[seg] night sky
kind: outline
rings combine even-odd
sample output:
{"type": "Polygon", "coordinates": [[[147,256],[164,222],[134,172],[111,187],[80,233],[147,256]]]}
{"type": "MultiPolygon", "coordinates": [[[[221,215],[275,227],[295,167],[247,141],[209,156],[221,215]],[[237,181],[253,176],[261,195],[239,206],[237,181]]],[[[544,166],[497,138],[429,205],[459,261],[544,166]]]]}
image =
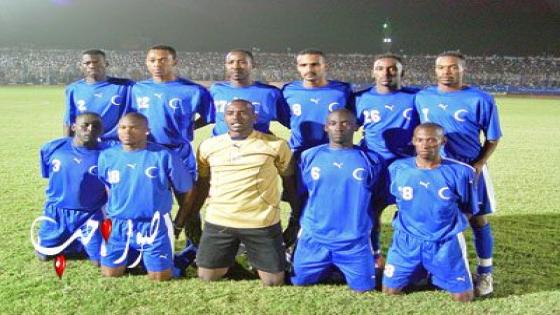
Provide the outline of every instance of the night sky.
{"type": "Polygon", "coordinates": [[[147,46],[158,43],[171,44],[180,50],[193,51],[225,51],[233,47],[248,48],[256,47],[262,51],[275,52],[295,51],[309,47],[320,48],[329,53],[376,53],[381,50],[382,26],[386,19],[390,20],[394,51],[407,54],[434,54],[443,50],[456,49],[470,55],[490,55],[494,54],[519,56],[549,54],[560,56],[560,0],[462,1],[417,1],[313,0],[268,0],[161,0],[157,1],[137,0],[0,0],[0,47],[27,46],[57,48],[143,49],[147,46]]]}

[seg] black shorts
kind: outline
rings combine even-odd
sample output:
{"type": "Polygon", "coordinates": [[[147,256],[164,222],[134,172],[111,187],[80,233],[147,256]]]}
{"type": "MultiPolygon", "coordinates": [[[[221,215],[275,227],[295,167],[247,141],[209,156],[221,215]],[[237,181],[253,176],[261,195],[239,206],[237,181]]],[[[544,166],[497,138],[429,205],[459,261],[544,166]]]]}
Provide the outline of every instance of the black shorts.
{"type": "Polygon", "coordinates": [[[255,269],[270,273],[277,273],[285,271],[285,249],[283,244],[282,231],[280,223],[268,227],[260,228],[231,228],[213,224],[206,222],[202,235],[196,259],[196,264],[201,267],[209,269],[228,268],[233,265],[238,249],[240,243],[245,244],[249,261],[255,269]]]}

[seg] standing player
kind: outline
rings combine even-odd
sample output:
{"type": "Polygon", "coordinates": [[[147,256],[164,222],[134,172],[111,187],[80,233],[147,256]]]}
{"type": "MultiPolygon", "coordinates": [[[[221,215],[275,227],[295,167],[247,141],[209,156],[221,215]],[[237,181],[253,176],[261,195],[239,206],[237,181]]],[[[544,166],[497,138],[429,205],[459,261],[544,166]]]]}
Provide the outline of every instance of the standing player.
{"type": "Polygon", "coordinates": [[[289,128],[289,114],[280,90],[273,86],[254,81],[250,75],[254,66],[254,59],[252,53],[248,51],[239,49],[235,49],[226,54],[225,67],[227,77],[229,81],[217,82],[210,87],[210,92],[214,101],[215,109],[215,125],[213,131],[213,135],[215,136],[227,133],[228,129],[224,119],[224,111],[226,107],[232,100],[239,99],[244,99],[252,102],[257,114],[257,121],[255,125],[255,130],[265,133],[270,133],[269,127],[272,120],[278,121],[289,128]]]}
{"type": "Polygon", "coordinates": [[[250,263],[257,270],[263,284],[267,286],[281,285],[284,281],[285,254],[280,223],[280,196],[278,177],[281,176],[284,188],[294,211],[298,211],[295,197],[292,156],[286,140],[254,130],[256,116],[252,103],[245,100],[233,100],[225,109],[225,119],[229,129],[228,133],[205,140],[200,146],[197,153],[197,159],[199,170],[194,207],[183,213],[178,213],[177,218],[185,218],[187,222],[197,215],[207,197],[211,191],[206,212],[205,225],[196,259],[199,278],[208,281],[218,280],[225,275],[233,263],[240,243],[244,243],[250,263]]]}
{"type": "Polygon", "coordinates": [[[77,115],[86,112],[93,112],[99,114],[101,117],[105,132],[101,135],[101,140],[117,141],[117,125],[120,117],[129,110],[130,102],[130,94],[133,82],[127,79],[120,79],[106,76],[106,67],[109,66],[104,52],[100,50],[94,49],[83,52],[80,67],[84,75],[84,79],[75,82],[69,85],[66,89],[66,108],[64,120],[64,134],[68,136],[72,136],[72,130],[71,126],[76,120],[77,115]]]}
{"type": "MultiPolygon", "coordinates": [[[[356,94],[356,114],[358,121],[363,127],[363,138],[361,142],[361,146],[382,156],[385,161],[386,165],[390,165],[395,159],[413,156],[413,147],[411,142],[414,129],[418,124],[418,116],[414,106],[414,100],[415,90],[401,87],[401,82],[404,71],[401,57],[390,53],[376,56],[371,74],[375,80],[375,86],[356,94]]],[[[383,269],[383,260],[380,243],[381,219],[382,209],[375,209],[377,218],[372,234],[372,245],[376,259],[376,268],[383,269]]]]}
{"type": "Polygon", "coordinates": [[[147,53],[146,64],[152,78],[138,83],[132,88],[132,110],[141,113],[148,118],[150,126],[149,140],[164,146],[179,154],[191,174],[196,178],[196,165],[190,142],[193,140],[193,133],[194,129],[201,127],[211,121],[213,114],[211,98],[207,90],[200,85],[177,76],[175,70],[178,61],[175,49],[169,46],[159,45],[150,48],[147,53]],[[195,118],[197,113],[199,117],[195,118]]]}
{"type": "MultiPolygon", "coordinates": [[[[68,240],[77,230],[81,228],[82,237],[72,243],[62,252],[68,255],[80,255],[85,253],[94,264],[98,265],[100,257],[101,237],[99,230],[93,227],[98,227],[103,217],[102,208],[107,201],[107,195],[103,183],[98,179],[96,170],[100,149],[98,139],[102,132],[102,124],[100,116],[94,113],[79,113],[71,127],[73,137],[66,137],[49,142],[41,148],[41,170],[43,178],[48,178],[49,182],[46,191],[46,199],[44,211],[44,216],[52,218],[42,224],[38,236],[38,245],[42,248],[51,248],[60,246],[68,240]]],[[[39,249],[37,254],[41,260],[58,253],[47,253],[51,250],[44,251],[39,249]]]]}
{"type": "Polygon", "coordinates": [[[283,87],[283,94],[290,110],[290,123],[291,135],[289,143],[297,162],[301,153],[306,149],[329,142],[324,126],[328,113],[339,108],[353,108],[353,100],[351,88],[348,83],[332,80],[327,80],[326,75],[327,66],[324,53],[318,50],[307,49],[298,53],[296,58],[297,64],[297,69],[303,80],[290,82],[283,87]]]}
{"type": "Polygon", "coordinates": [[[412,284],[427,271],[431,274],[433,283],[452,294],[455,301],[470,302],[473,297],[473,286],[467,258],[466,245],[462,231],[468,226],[468,216],[477,214],[478,210],[476,191],[474,181],[475,173],[473,168],[466,164],[441,157],[439,152],[446,140],[441,126],[433,123],[423,123],[415,129],[413,142],[418,156],[396,160],[389,168],[391,182],[390,193],[395,198],[398,211],[393,223],[394,232],[392,245],[389,250],[383,278],[383,292],[390,294],[398,294],[408,285],[412,284]]]}
{"type": "Polygon", "coordinates": [[[147,270],[149,278],[155,280],[168,280],[172,277],[173,257],[173,228],[170,216],[172,205],[172,190],[175,194],[179,205],[183,206],[186,193],[192,186],[192,178],[178,157],[163,146],[147,142],[148,132],[148,122],[145,116],[138,113],[128,113],[120,120],[118,131],[119,139],[122,144],[103,151],[99,157],[99,177],[109,188],[110,196],[106,214],[112,221],[112,231],[106,245],[106,253],[101,260],[102,272],[103,276],[116,277],[123,275],[128,257],[140,251],[138,259],[142,259],[147,270]]]}
{"type": "Polygon", "coordinates": [[[495,201],[492,183],[487,169],[486,163],[496,148],[499,140],[502,136],[497,107],[492,97],[478,89],[464,85],[463,78],[465,63],[465,59],[462,54],[455,52],[443,52],[436,60],[436,73],[438,84],[434,87],[430,87],[418,93],[415,101],[421,122],[433,122],[443,126],[448,141],[444,147],[444,155],[470,165],[475,168],[477,176],[480,210],[478,214],[469,220],[474,233],[474,241],[478,259],[476,286],[475,293],[480,296],[484,296],[493,292],[492,264],[493,244],[493,237],[486,215],[495,211],[495,201]],[[484,141],[481,146],[480,139],[481,131],[484,136],[484,141]]]}
{"type": "Polygon", "coordinates": [[[383,165],[380,159],[372,161],[364,149],[353,145],[353,136],[357,128],[355,117],[348,109],[339,109],[328,114],[325,129],[329,137],[329,144],[317,146],[303,152],[300,163],[303,191],[306,201],[300,221],[302,227],[294,254],[292,284],[297,285],[315,284],[329,275],[329,271],[335,266],[341,271],[351,289],[361,292],[375,289],[375,279],[374,258],[370,244],[370,234],[375,217],[371,211],[374,200],[387,198],[379,188],[385,185],[381,176],[383,165]]]}

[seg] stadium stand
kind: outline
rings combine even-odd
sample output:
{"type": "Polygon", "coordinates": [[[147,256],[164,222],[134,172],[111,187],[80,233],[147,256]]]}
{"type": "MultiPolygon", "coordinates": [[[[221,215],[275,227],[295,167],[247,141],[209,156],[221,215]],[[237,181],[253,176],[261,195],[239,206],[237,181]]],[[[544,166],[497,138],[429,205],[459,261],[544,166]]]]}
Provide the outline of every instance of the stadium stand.
{"type": "MultiPolygon", "coordinates": [[[[560,58],[551,56],[513,57],[491,55],[493,56],[471,56],[467,58],[468,69],[467,82],[479,86],[490,93],[515,94],[560,95],[560,58]]],[[[0,84],[61,85],[81,78],[78,64],[81,51],[73,49],[0,48],[0,84]]],[[[179,52],[178,72],[183,76],[198,81],[212,81],[224,79],[223,60],[225,52],[179,52]]],[[[370,73],[374,56],[365,54],[327,54],[330,63],[329,76],[338,80],[353,82],[355,90],[365,87],[371,82],[370,73]]],[[[285,82],[298,79],[293,54],[259,52],[255,55],[256,67],[254,71],[257,80],[269,82],[285,82]]],[[[130,78],[136,81],[148,78],[148,74],[144,63],[145,51],[128,51],[106,50],[110,66],[107,71],[113,76],[130,78]]],[[[404,85],[422,87],[435,81],[433,70],[436,55],[403,55],[406,68],[404,85]]]]}

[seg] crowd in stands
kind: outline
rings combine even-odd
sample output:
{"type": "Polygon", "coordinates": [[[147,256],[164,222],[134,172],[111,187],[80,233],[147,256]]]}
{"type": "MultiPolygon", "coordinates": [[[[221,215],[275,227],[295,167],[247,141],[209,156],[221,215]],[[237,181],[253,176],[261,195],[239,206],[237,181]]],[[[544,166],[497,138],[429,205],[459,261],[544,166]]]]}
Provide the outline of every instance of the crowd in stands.
{"type": "MultiPolygon", "coordinates": [[[[547,56],[522,57],[494,56],[467,56],[467,82],[483,86],[502,85],[520,88],[531,88],[556,89],[560,88],[560,58],[547,56]]],[[[81,78],[79,67],[80,50],[68,49],[28,49],[0,48],[0,84],[19,84],[64,85],[81,78]]],[[[181,76],[197,81],[212,81],[224,79],[224,52],[179,52],[179,62],[178,69],[181,76]]],[[[361,84],[371,82],[371,69],[374,56],[365,54],[331,54],[327,56],[329,64],[329,78],[361,84]]],[[[256,68],[254,72],[257,80],[268,82],[284,82],[298,79],[295,63],[295,54],[285,53],[268,53],[259,51],[255,53],[256,68]]],[[[108,71],[112,76],[128,78],[136,81],[148,78],[148,73],[144,64],[145,51],[127,51],[107,50],[107,59],[110,64],[108,71]]],[[[436,55],[404,55],[405,72],[404,85],[422,86],[433,84],[435,80],[433,68],[436,55]]]]}

